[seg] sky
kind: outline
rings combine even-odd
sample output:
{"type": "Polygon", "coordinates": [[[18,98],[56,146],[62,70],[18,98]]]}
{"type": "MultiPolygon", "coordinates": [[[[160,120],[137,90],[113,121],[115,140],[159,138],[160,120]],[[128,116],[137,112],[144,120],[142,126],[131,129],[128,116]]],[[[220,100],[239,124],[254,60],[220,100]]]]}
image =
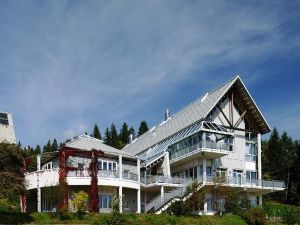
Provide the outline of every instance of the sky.
{"type": "Polygon", "coordinates": [[[300,1],[226,1],[158,0],[140,1],[114,0],[110,1],[74,0],[30,1],[2,0],[0,6],[0,111],[12,112],[17,140],[24,145],[43,145],[50,139],[61,141],[86,132],[91,133],[96,122],[103,133],[105,128],[114,122],[118,129],[124,121],[136,128],[142,120],[146,120],[150,127],[162,121],[167,108],[174,113],[195,99],[235,76],[239,74],[271,127],[277,127],[280,132],[287,131],[295,140],[300,138],[300,1]]]}

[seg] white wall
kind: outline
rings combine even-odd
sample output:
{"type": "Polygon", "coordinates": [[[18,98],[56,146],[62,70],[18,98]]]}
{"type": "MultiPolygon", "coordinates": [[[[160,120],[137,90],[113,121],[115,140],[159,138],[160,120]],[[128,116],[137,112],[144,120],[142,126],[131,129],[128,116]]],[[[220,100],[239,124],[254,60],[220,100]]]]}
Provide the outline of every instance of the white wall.
{"type": "Polygon", "coordinates": [[[12,114],[10,113],[6,113],[8,117],[8,121],[9,123],[8,127],[7,125],[0,124],[0,142],[15,143],[16,143],[16,140],[14,128],[12,117],[12,114]]]}

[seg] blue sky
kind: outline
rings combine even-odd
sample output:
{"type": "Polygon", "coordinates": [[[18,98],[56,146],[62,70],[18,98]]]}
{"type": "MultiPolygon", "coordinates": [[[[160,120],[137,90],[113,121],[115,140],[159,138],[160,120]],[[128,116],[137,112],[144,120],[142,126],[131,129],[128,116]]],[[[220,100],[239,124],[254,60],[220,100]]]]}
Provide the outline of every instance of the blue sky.
{"type": "Polygon", "coordinates": [[[141,120],[146,120],[151,127],[163,119],[165,109],[169,108],[173,113],[193,100],[236,75],[240,74],[244,82],[271,126],[277,126],[280,131],[286,130],[294,138],[300,138],[300,1],[154,1],[61,1],[1,1],[0,10],[0,110],[13,112],[17,139],[24,145],[45,144],[48,139],[56,138],[60,141],[85,132],[90,133],[94,124],[98,124],[102,131],[113,122],[118,126],[125,120],[136,128],[141,120]]]}

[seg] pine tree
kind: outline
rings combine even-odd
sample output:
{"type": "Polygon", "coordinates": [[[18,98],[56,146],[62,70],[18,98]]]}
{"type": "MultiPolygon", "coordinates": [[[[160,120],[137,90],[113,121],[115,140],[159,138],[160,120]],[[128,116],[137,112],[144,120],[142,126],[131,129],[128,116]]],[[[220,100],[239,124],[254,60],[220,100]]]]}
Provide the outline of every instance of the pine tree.
{"type": "Polygon", "coordinates": [[[140,136],[148,131],[149,129],[147,124],[146,121],[142,121],[140,124],[139,131],[138,132],[138,136],[140,136]]]}
{"type": "Polygon", "coordinates": [[[128,125],[124,122],[120,131],[119,138],[122,144],[122,147],[129,143],[129,137],[130,133],[128,129],[128,125]]]}
{"type": "Polygon", "coordinates": [[[101,140],[102,139],[100,131],[96,123],[94,126],[93,133],[93,137],[101,140]]]}
{"type": "Polygon", "coordinates": [[[120,146],[118,134],[115,126],[114,123],[112,123],[111,128],[111,146],[115,148],[120,148],[120,146]]]}
{"type": "Polygon", "coordinates": [[[50,140],[49,139],[47,143],[43,148],[43,152],[51,152],[52,148],[52,145],[50,140]]]}
{"type": "Polygon", "coordinates": [[[276,165],[282,167],[277,171],[279,175],[281,180],[285,180],[285,182],[287,186],[285,192],[285,202],[289,204],[289,197],[291,190],[291,171],[294,161],[294,148],[292,139],[288,136],[286,132],[283,132],[280,142],[281,148],[281,156],[282,154],[281,164],[276,165]]]}
{"type": "Polygon", "coordinates": [[[111,131],[110,133],[109,128],[106,128],[105,132],[104,143],[107,145],[111,145],[111,131]]]}
{"type": "Polygon", "coordinates": [[[266,152],[264,153],[267,160],[265,161],[266,165],[263,166],[267,167],[267,169],[271,176],[276,179],[280,179],[278,172],[278,168],[282,161],[282,154],[280,144],[280,139],[279,134],[276,128],[275,127],[273,131],[271,134],[270,138],[268,142],[268,147],[266,152]]]}
{"type": "Polygon", "coordinates": [[[41,153],[41,149],[40,145],[37,145],[34,151],[36,155],[37,154],[40,154],[41,153]]]}
{"type": "Polygon", "coordinates": [[[52,144],[51,147],[51,152],[54,152],[58,150],[58,144],[56,139],[54,139],[52,144]]]}

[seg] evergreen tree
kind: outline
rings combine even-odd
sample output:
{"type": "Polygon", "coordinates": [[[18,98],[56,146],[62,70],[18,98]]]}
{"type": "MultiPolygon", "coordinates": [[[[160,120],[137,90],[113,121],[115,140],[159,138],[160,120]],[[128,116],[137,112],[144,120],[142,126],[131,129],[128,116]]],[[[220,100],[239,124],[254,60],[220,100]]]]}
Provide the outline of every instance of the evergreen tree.
{"type": "Polygon", "coordinates": [[[129,143],[129,137],[130,133],[128,129],[128,125],[124,122],[120,131],[119,138],[122,144],[122,147],[129,143]]]}
{"type": "Polygon", "coordinates": [[[102,139],[100,131],[96,123],[94,126],[93,133],[93,137],[101,140],[102,139]]]}
{"type": "Polygon", "coordinates": [[[149,129],[147,124],[146,121],[142,121],[140,124],[139,131],[138,132],[138,136],[140,136],[148,131],[149,129]]]}
{"type": "Polygon", "coordinates": [[[54,139],[52,144],[51,147],[51,152],[54,152],[58,150],[58,144],[56,139],[54,139]]]}
{"type": "Polygon", "coordinates": [[[294,161],[294,148],[292,139],[288,136],[286,132],[283,132],[280,142],[281,148],[281,156],[282,154],[281,164],[276,165],[282,167],[277,171],[279,176],[280,176],[280,179],[285,181],[287,188],[286,186],[285,195],[285,201],[286,203],[290,203],[289,196],[291,192],[291,169],[293,165],[294,161]]]}
{"type": "Polygon", "coordinates": [[[105,132],[104,143],[107,145],[111,145],[111,131],[110,133],[109,128],[106,128],[105,132]]]}
{"type": "Polygon", "coordinates": [[[37,154],[40,154],[41,153],[41,149],[40,145],[37,145],[34,151],[36,155],[37,154]]]}
{"type": "Polygon", "coordinates": [[[112,123],[111,128],[111,146],[115,148],[120,148],[120,146],[118,134],[115,126],[114,123],[112,123]]]}
{"type": "Polygon", "coordinates": [[[50,140],[49,139],[46,145],[44,145],[43,150],[43,152],[51,152],[52,148],[52,145],[50,140]]]}
{"type": "Polygon", "coordinates": [[[280,144],[280,139],[279,134],[276,128],[275,127],[273,131],[271,134],[270,138],[268,142],[268,147],[266,153],[265,151],[266,163],[265,161],[267,169],[270,175],[271,176],[276,179],[280,179],[280,177],[278,173],[278,170],[280,170],[280,166],[282,161],[282,154],[280,144]]]}

